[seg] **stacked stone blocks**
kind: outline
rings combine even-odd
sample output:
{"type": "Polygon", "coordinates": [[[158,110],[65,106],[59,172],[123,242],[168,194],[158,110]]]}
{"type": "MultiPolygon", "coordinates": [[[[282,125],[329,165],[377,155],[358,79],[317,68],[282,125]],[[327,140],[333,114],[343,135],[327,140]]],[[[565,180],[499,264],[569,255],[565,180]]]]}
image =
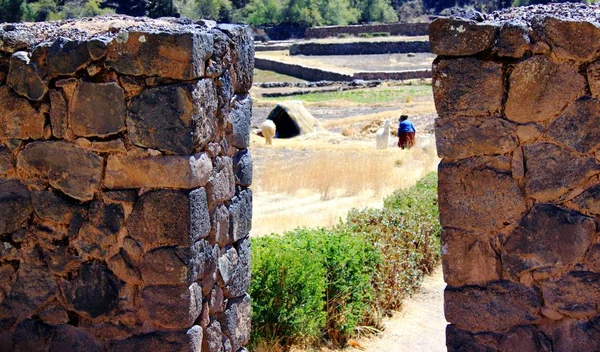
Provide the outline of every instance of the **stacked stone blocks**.
{"type": "Polygon", "coordinates": [[[600,351],[600,238],[597,231],[600,214],[600,57],[600,27],[593,8],[577,7],[582,13],[565,18],[555,14],[576,5],[538,6],[520,14],[500,14],[486,21],[451,18],[439,18],[430,25],[431,48],[438,56],[433,65],[433,87],[437,111],[436,130],[438,152],[442,160],[439,169],[439,199],[444,277],[448,285],[445,291],[445,314],[449,324],[446,333],[448,351],[600,351]]]}
{"type": "Polygon", "coordinates": [[[171,19],[149,20],[123,16],[39,24],[3,24],[0,31],[0,351],[244,351],[249,338],[250,321],[249,276],[252,162],[248,149],[252,99],[248,94],[252,81],[254,47],[248,27],[171,19]]]}

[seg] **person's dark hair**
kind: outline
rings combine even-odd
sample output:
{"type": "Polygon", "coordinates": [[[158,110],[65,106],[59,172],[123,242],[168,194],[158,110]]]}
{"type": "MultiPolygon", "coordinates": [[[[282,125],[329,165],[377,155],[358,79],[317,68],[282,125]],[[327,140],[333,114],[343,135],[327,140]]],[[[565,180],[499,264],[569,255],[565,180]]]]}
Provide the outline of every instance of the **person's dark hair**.
{"type": "Polygon", "coordinates": [[[401,115],[399,120],[402,121],[404,121],[408,119],[408,115],[401,115]]]}

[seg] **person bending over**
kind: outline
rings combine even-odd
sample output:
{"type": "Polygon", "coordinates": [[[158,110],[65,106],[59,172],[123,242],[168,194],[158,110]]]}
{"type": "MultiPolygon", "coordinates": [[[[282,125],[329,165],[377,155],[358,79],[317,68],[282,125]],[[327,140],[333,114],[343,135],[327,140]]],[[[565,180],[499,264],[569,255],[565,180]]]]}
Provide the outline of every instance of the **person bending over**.
{"type": "Polygon", "coordinates": [[[398,143],[398,147],[405,149],[409,149],[415,145],[415,138],[416,130],[412,122],[408,120],[408,115],[401,115],[399,120],[398,135],[399,140],[398,143]]]}

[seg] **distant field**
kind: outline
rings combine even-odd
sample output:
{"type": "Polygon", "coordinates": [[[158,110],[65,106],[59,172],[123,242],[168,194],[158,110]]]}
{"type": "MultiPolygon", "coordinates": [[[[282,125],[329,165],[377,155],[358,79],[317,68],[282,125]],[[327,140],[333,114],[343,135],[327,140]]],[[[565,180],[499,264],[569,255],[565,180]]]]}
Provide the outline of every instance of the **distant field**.
{"type": "Polygon", "coordinates": [[[303,82],[304,80],[294,77],[281,74],[271,71],[255,69],[254,72],[254,83],[273,82],[303,82]]]}

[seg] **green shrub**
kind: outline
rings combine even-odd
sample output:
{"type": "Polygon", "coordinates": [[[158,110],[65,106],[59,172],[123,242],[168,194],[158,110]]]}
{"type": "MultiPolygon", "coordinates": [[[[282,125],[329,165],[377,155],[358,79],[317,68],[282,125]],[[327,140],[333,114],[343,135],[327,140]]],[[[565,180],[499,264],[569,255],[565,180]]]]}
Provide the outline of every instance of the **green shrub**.
{"type": "Polygon", "coordinates": [[[373,32],[372,35],[374,37],[388,37],[390,36],[390,32],[373,32]]]}
{"type": "Polygon", "coordinates": [[[358,37],[364,38],[368,38],[372,37],[371,33],[358,33],[358,37]]]}

